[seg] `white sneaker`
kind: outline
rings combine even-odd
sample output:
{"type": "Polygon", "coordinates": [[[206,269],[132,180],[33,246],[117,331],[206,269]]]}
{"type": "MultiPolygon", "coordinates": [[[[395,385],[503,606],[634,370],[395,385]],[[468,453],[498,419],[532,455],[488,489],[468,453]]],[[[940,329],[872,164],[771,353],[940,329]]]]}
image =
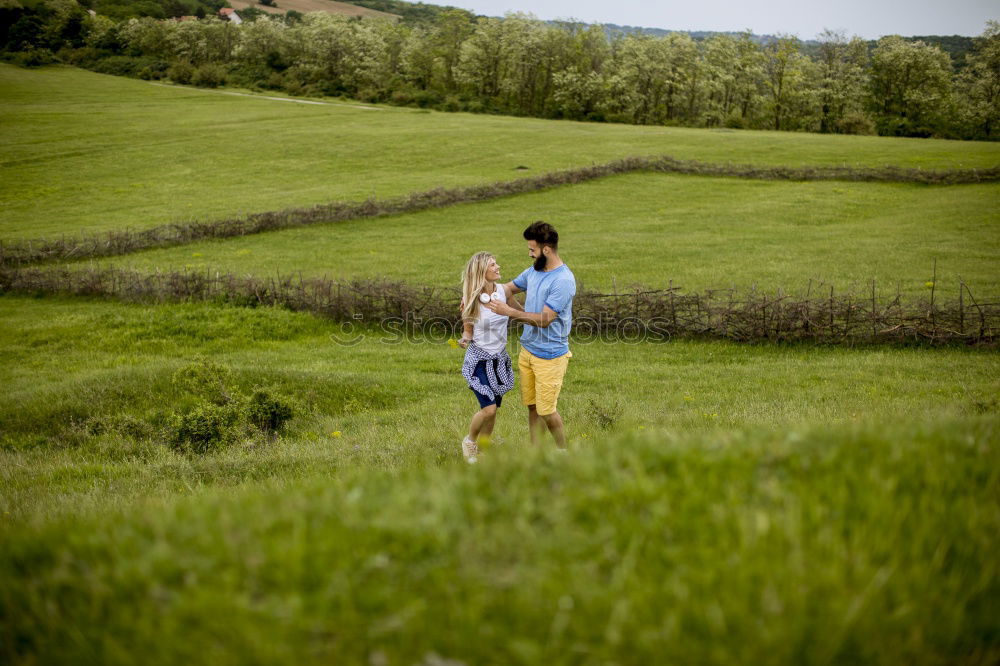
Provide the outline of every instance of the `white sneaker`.
{"type": "Polygon", "coordinates": [[[474,465],[477,461],[477,457],[479,453],[479,448],[475,441],[471,440],[467,435],[463,440],[462,445],[463,454],[467,462],[474,465]]]}

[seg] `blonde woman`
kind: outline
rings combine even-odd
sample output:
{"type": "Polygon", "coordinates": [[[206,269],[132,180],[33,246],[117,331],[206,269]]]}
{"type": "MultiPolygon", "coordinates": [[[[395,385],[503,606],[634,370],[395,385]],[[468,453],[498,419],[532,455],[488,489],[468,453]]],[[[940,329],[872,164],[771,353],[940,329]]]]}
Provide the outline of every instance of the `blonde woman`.
{"type": "Polygon", "coordinates": [[[511,361],[506,349],[508,316],[498,314],[483,306],[492,300],[508,303],[516,309],[523,310],[500,281],[500,268],[492,254],[481,251],[472,256],[467,263],[462,278],[462,293],[461,314],[463,326],[463,335],[459,343],[466,351],[462,369],[463,376],[478,400],[480,409],[472,417],[468,432],[462,443],[463,454],[467,462],[476,463],[479,451],[479,443],[492,435],[497,411],[502,402],[502,396],[514,386],[514,375],[511,361]]]}

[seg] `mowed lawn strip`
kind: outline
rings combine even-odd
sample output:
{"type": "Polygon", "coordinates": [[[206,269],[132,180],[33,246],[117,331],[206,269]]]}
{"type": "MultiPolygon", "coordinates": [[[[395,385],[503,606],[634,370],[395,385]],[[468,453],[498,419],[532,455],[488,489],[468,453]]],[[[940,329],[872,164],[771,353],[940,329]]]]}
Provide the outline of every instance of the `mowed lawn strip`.
{"type": "Polygon", "coordinates": [[[561,252],[582,285],[603,291],[635,284],[653,287],[679,286],[690,292],[713,288],[761,289],[806,294],[810,283],[870,297],[871,280],[875,279],[878,298],[889,298],[899,292],[912,299],[926,298],[937,261],[937,299],[957,300],[961,277],[982,302],[1000,296],[1000,184],[936,187],[906,184],[808,183],[769,182],[654,174],[634,174],[495,201],[374,219],[366,219],[186,245],[70,265],[127,267],[142,271],[188,269],[268,276],[296,274],[337,278],[387,277],[417,284],[457,287],[463,262],[477,250],[495,252],[505,280],[512,279],[530,263],[520,232],[536,218],[552,222],[561,234],[561,252]]]}
{"type": "Polygon", "coordinates": [[[782,165],[892,165],[931,168],[991,167],[1000,164],[1000,148],[996,144],[766,132],[744,132],[616,125],[431,112],[389,107],[376,111],[341,105],[315,106],[233,96],[205,90],[160,86],[63,67],[28,70],[0,64],[0,239],[30,238],[206,219],[334,201],[397,196],[413,191],[507,180],[634,155],[667,155],[704,161],[782,165]]]}

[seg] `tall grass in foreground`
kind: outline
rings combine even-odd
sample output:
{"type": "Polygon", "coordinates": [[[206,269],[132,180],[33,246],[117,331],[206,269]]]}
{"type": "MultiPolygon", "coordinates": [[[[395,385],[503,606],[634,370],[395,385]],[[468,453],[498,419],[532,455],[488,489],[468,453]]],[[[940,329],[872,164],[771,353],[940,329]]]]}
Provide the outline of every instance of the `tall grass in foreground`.
{"type": "Polygon", "coordinates": [[[155,663],[534,664],[662,663],[885,664],[996,663],[1000,655],[1000,447],[1000,421],[992,416],[926,425],[682,433],[673,430],[601,440],[564,456],[515,444],[489,449],[480,465],[382,473],[343,469],[334,477],[200,491],[189,497],[167,497],[47,523],[5,525],[0,532],[0,648],[8,663],[155,663]]]}

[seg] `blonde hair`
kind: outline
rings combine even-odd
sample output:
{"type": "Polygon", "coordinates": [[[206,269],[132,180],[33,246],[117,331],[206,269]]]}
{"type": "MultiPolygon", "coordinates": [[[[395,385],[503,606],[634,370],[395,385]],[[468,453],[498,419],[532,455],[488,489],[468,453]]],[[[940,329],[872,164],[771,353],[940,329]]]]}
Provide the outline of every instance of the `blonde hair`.
{"type": "Polygon", "coordinates": [[[461,315],[463,322],[475,321],[480,315],[480,303],[479,296],[486,283],[486,272],[491,261],[496,258],[488,252],[478,252],[469,259],[462,274],[462,288],[463,304],[461,315]]]}

